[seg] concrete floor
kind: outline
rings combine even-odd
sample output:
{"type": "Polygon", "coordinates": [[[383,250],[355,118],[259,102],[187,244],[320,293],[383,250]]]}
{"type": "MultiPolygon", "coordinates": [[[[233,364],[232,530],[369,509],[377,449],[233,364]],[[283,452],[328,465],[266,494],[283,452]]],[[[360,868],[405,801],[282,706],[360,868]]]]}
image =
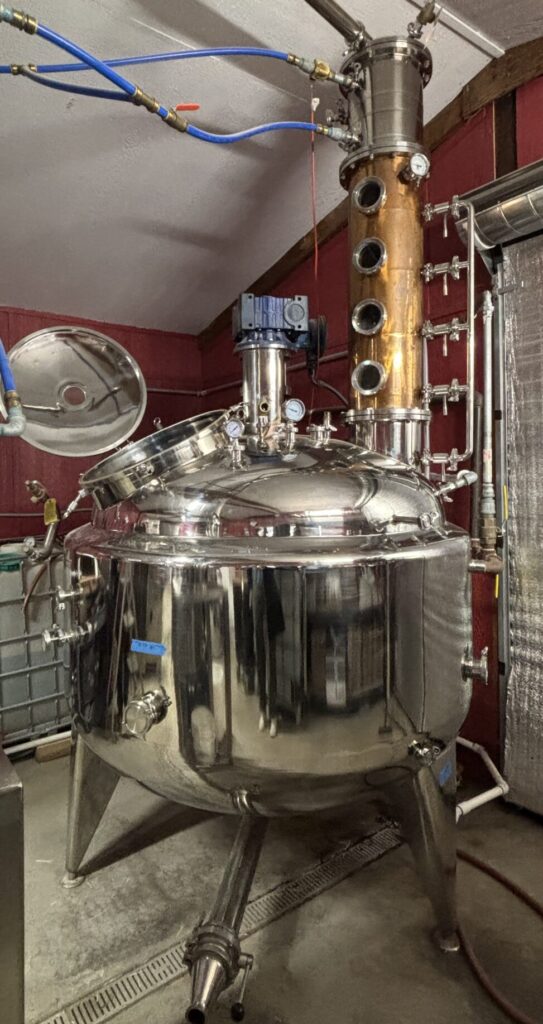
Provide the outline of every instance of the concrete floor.
{"type": "MultiPolygon", "coordinates": [[[[27,865],[27,1022],[37,1024],[55,1011],[184,937],[212,901],[235,828],[235,821],[169,805],[125,779],[120,783],[88,855],[89,876],[81,888],[68,891],[61,888],[68,774],[68,759],[41,765],[30,759],[16,765],[25,787],[27,865]]],[[[461,956],[439,954],[429,938],[433,924],[429,904],[419,888],[408,849],[403,846],[253,936],[243,946],[257,957],[249,987],[246,1018],[249,1024],[380,1024],[503,1024],[507,1019],[482,993],[461,956]]],[[[538,1021],[543,1021],[542,923],[499,886],[464,864],[458,872],[462,921],[483,962],[504,993],[538,1021]]],[[[543,823],[495,803],[475,813],[459,827],[459,845],[492,862],[538,898],[543,899],[543,823]]],[[[357,813],[346,816],[272,822],[253,890],[257,896],[316,863],[348,839],[360,838],[368,827],[357,813]]],[[[187,977],[164,987],[114,1018],[117,1024],[181,1024],[190,989],[187,977]]],[[[227,1001],[215,1014],[214,1024],[230,1021],[227,1001]]]]}

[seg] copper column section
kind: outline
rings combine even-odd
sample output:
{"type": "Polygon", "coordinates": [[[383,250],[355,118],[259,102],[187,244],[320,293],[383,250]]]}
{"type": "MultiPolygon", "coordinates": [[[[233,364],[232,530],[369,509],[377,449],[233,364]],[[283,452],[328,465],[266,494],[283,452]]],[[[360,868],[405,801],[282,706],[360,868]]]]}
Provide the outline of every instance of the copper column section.
{"type": "Polygon", "coordinates": [[[352,396],[353,408],[358,411],[367,408],[412,408],[419,405],[422,376],[421,328],[423,321],[421,274],[423,263],[423,243],[419,191],[402,181],[400,175],[405,164],[405,156],[378,156],[353,172],[350,186],[351,208],[349,219],[351,260],[350,279],[351,324],[350,345],[351,372],[358,368],[358,375],[365,377],[359,365],[369,360],[383,367],[386,382],[374,396],[366,397],[353,387],[352,396]],[[383,183],[385,199],[374,212],[368,213],[360,211],[357,199],[374,186],[373,181],[383,183]],[[377,317],[382,325],[375,333],[360,333],[363,329],[372,331],[377,317]],[[378,305],[372,317],[373,304],[378,305]]]}

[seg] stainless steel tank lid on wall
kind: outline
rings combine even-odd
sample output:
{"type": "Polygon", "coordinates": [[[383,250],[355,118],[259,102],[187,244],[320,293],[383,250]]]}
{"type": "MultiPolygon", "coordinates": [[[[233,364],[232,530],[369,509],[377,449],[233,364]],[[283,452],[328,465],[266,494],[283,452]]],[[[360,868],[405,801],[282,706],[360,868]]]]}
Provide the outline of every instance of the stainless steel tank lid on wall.
{"type": "Polygon", "coordinates": [[[136,429],[144,416],[147,395],[143,375],[135,359],[117,342],[97,331],[85,327],[59,326],[38,331],[22,339],[10,350],[10,358],[17,380],[27,424],[23,439],[37,448],[55,454],[72,457],[98,455],[123,443],[136,429]]]}

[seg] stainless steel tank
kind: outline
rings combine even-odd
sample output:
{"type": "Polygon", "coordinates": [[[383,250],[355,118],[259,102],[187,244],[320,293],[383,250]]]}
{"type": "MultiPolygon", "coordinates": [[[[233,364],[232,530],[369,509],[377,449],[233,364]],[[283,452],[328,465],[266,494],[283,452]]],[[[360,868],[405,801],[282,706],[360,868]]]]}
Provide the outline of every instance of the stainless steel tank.
{"type": "MultiPolygon", "coordinates": [[[[308,0],[349,38],[345,118],[357,139],[342,162],[341,179],[350,193],[351,276],[351,410],[355,444],[332,439],[329,422],[298,433],[305,407],[286,392],[286,360],[305,348],[312,379],[317,379],[322,332],[310,324],[306,297],[242,296],[234,314],[234,335],[244,367],[240,407],[201,416],[166,429],[109,457],[81,480],[98,505],[92,523],[71,533],[66,541],[69,621],[48,639],[71,642],[74,718],[78,738],[74,753],[66,884],[77,884],[81,862],[120,774],[130,776],[166,798],[241,816],[239,830],[213,910],[185,944],[185,960],[192,973],[192,1000],[185,1017],[190,1024],[204,1024],[219,994],[252,962],[239,946],[239,929],[269,817],[317,811],[349,804],[365,792],[384,793],[403,826],[435,910],[441,949],[459,949],[455,900],[455,738],[469,706],[472,677],[485,669],[471,652],[470,541],[466,533],[446,522],[441,495],[474,479],[467,471],[435,488],[416,469],[427,467],[420,426],[430,417],[422,395],[422,239],[420,188],[430,167],[422,145],[422,93],[431,71],[431,56],[418,38],[434,7],[427,3],[406,37],[370,41],[363,27],[330,0],[308,0]]],[[[231,1011],[235,1020],[243,1019],[242,995],[231,1011]]]]}
{"type": "MultiPolygon", "coordinates": [[[[378,776],[412,764],[420,744],[429,741],[443,748],[454,738],[467,712],[471,688],[462,671],[470,644],[469,539],[465,532],[448,525],[432,486],[401,464],[341,441],[300,436],[292,451],[265,457],[245,451],[238,465],[224,444],[223,417],[212,414],[199,422],[208,452],[194,459],[194,446],[182,456],[183,441],[177,444],[177,460],[124,501],[111,505],[114,495],[129,492],[139,444],[106,460],[89,475],[103,510],[65,540],[69,568],[82,596],[74,603],[74,628],[80,632],[74,700],[77,727],[92,750],[121,773],[132,776],[166,798],[225,812],[248,808],[265,815],[306,812],[353,801],[378,776]]],[[[176,427],[179,439],[191,434],[195,425],[190,421],[176,427]]],[[[160,434],[142,444],[160,446],[160,434]]],[[[157,457],[167,465],[171,447],[157,457]]]]}

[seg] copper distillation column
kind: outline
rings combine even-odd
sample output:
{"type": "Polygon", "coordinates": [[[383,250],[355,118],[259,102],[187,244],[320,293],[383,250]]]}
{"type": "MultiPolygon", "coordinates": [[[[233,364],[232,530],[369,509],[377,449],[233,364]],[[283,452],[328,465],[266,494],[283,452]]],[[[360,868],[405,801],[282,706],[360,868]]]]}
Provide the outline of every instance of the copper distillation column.
{"type": "Polygon", "coordinates": [[[421,185],[429,170],[429,160],[422,143],[422,92],[432,73],[431,54],[418,39],[394,37],[365,41],[350,51],[342,69],[356,79],[358,86],[347,94],[349,125],[362,142],[342,163],[340,179],[349,193],[350,283],[350,350],[351,406],[347,419],[353,424],[356,442],[369,449],[383,452],[417,466],[422,456],[421,425],[429,416],[422,403],[423,231],[421,212],[421,185]]]}

